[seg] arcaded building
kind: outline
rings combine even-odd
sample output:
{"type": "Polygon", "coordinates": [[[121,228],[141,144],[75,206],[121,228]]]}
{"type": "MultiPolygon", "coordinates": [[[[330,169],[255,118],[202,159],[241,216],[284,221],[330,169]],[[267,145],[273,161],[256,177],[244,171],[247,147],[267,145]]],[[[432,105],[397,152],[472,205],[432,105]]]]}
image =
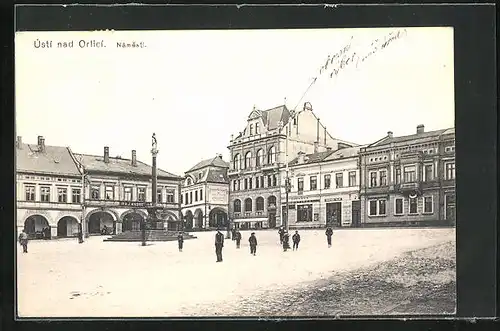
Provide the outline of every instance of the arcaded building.
{"type": "Polygon", "coordinates": [[[421,225],[455,224],[455,130],[452,128],[426,132],[423,125],[418,125],[415,134],[395,137],[391,131],[383,138],[376,142],[365,147],[360,150],[360,167],[361,177],[360,190],[362,217],[361,226],[421,225]]]}
{"type": "Polygon", "coordinates": [[[16,143],[16,184],[17,206],[16,211],[18,232],[24,230],[30,238],[40,238],[44,236],[44,229],[49,229],[47,238],[75,236],[78,232],[82,216],[82,176],[73,159],[72,152],[69,147],[46,145],[44,136],[39,136],[36,144],[27,144],[22,142],[22,138],[18,135],[16,143]]]}
{"type": "Polygon", "coordinates": [[[294,159],[298,152],[311,153],[326,151],[328,147],[335,150],[341,147],[349,147],[354,145],[332,137],[314,113],[310,103],[305,103],[301,111],[291,111],[284,105],[265,110],[253,109],[247,118],[243,130],[231,138],[229,146],[231,160],[228,173],[229,181],[229,216],[235,227],[240,228],[273,228],[282,225],[282,212],[281,207],[284,203],[281,198],[281,189],[284,184],[283,174],[286,163],[294,159]]]}
{"type": "Polygon", "coordinates": [[[183,216],[184,226],[187,231],[195,229],[214,229],[219,227],[226,228],[228,224],[228,209],[229,189],[227,173],[229,166],[227,162],[222,159],[222,154],[215,157],[201,161],[186,172],[182,183],[181,194],[181,204],[182,208],[181,213],[183,216]]]}

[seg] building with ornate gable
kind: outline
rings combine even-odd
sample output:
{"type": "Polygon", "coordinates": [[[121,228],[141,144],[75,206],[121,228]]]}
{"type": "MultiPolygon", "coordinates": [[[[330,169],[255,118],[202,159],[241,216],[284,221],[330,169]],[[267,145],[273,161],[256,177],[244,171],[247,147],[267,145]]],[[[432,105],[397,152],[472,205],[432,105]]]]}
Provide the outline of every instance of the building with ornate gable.
{"type": "Polygon", "coordinates": [[[140,231],[140,222],[148,216],[146,208],[152,205],[152,194],[157,194],[157,205],[163,207],[162,216],[166,221],[165,226],[168,230],[177,231],[180,227],[181,214],[180,209],[181,177],[157,168],[157,192],[152,192],[152,167],[136,159],[136,151],[132,150],[130,159],[119,157],[111,157],[109,147],[105,146],[103,155],[74,154],[75,160],[84,170],[86,178],[85,183],[85,210],[84,215],[86,231],[90,234],[100,234],[104,227],[111,229],[113,233],[119,233],[125,231],[140,231]]]}
{"type": "Polygon", "coordinates": [[[71,149],[67,147],[46,145],[44,136],[38,136],[37,144],[27,144],[22,142],[22,138],[18,135],[16,143],[16,186],[17,204],[16,213],[18,233],[23,230],[32,238],[41,238],[43,229],[49,228],[50,237],[65,237],[77,235],[82,215],[82,176],[74,161],[71,149]]]}
{"type": "Polygon", "coordinates": [[[405,136],[395,137],[392,132],[388,132],[387,136],[374,143],[362,148],[360,152],[360,164],[361,178],[360,189],[362,220],[362,226],[382,226],[406,224],[411,225],[422,225],[455,224],[455,132],[454,128],[425,132],[423,125],[418,125],[415,134],[405,136]]]}
{"type": "Polygon", "coordinates": [[[266,110],[253,109],[248,116],[244,129],[238,135],[231,137],[229,147],[231,160],[228,175],[230,184],[229,191],[229,216],[237,228],[273,228],[282,224],[281,207],[284,203],[281,198],[281,190],[285,183],[283,174],[286,163],[290,161],[301,151],[308,154],[324,151],[329,147],[334,150],[344,147],[351,147],[356,145],[332,137],[314,113],[311,104],[306,102],[300,111],[291,111],[284,105],[266,110]]]}
{"type": "Polygon", "coordinates": [[[230,165],[222,159],[222,155],[217,155],[216,157],[201,161],[190,169],[186,171],[181,190],[181,201],[182,207],[181,211],[184,221],[184,226],[186,230],[199,229],[205,229],[221,227],[227,227],[228,223],[228,209],[229,189],[227,172],[230,165]]]}

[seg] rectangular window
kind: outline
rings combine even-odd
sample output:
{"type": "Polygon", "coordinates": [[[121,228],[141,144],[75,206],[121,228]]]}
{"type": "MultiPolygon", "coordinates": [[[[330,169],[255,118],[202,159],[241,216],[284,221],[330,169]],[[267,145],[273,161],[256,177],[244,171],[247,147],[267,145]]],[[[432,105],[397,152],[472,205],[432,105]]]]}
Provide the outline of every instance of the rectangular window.
{"type": "Polygon", "coordinates": [[[298,192],[303,192],[304,188],[304,182],[303,178],[298,178],[297,181],[297,186],[298,192]]]}
{"type": "Polygon", "coordinates": [[[189,203],[192,204],[193,200],[193,192],[189,192],[189,203]]]}
{"type": "Polygon", "coordinates": [[[157,201],[158,203],[162,203],[163,202],[162,195],[162,189],[160,188],[158,189],[157,190],[157,201]]]}
{"type": "Polygon", "coordinates": [[[369,203],[369,216],[376,216],[377,214],[377,201],[375,200],[370,200],[369,203]]]}
{"type": "Polygon", "coordinates": [[[317,188],[317,177],[315,176],[310,176],[310,190],[316,190],[317,188]]]}
{"type": "Polygon", "coordinates": [[[335,175],[336,179],[336,187],[339,188],[340,188],[344,187],[343,182],[343,173],[338,173],[335,175]]]}
{"type": "Polygon", "coordinates": [[[50,202],[50,187],[40,187],[40,194],[41,202],[50,202]]]}
{"type": "Polygon", "coordinates": [[[268,175],[267,179],[268,179],[267,183],[268,182],[267,186],[270,187],[272,186],[272,179],[271,175],[268,175]]]}
{"type": "Polygon", "coordinates": [[[35,201],[35,186],[25,186],[25,200],[28,201],[35,201]]]}
{"type": "Polygon", "coordinates": [[[261,178],[257,177],[255,179],[255,187],[256,189],[260,188],[260,179],[261,178]]]}
{"type": "Polygon", "coordinates": [[[244,189],[247,190],[248,188],[248,180],[246,177],[244,180],[244,189]]]}
{"type": "Polygon", "coordinates": [[[424,168],[424,181],[429,181],[433,180],[433,166],[431,165],[425,165],[424,168]]]}
{"type": "Polygon", "coordinates": [[[195,202],[198,201],[198,191],[195,191],[195,202]]]}
{"type": "Polygon", "coordinates": [[[455,164],[454,162],[450,162],[445,164],[445,179],[447,180],[451,180],[455,179],[455,164]]]}
{"type": "Polygon", "coordinates": [[[260,134],[259,123],[255,123],[255,132],[256,134],[260,134]]]}
{"type": "Polygon", "coordinates": [[[180,203],[183,204],[184,202],[183,196],[181,193],[180,200],[181,200],[180,203]]]}
{"type": "Polygon", "coordinates": [[[417,198],[409,198],[409,214],[417,214],[417,198]]]}
{"type": "Polygon", "coordinates": [[[396,184],[400,184],[401,182],[401,169],[400,167],[396,167],[395,170],[395,182],[396,184]]]}
{"type": "Polygon", "coordinates": [[[132,188],[130,187],[124,187],[124,200],[127,201],[131,201],[132,199],[132,188]]]}
{"type": "Polygon", "coordinates": [[[233,183],[233,191],[236,191],[237,189],[237,180],[234,180],[233,183]]]}
{"type": "Polygon", "coordinates": [[[264,176],[262,176],[260,177],[261,185],[260,185],[263,189],[264,187],[264,182],[265,184],[264,176]]]}
{"type": "Polygon", "coordinates": [[[272,176],[272,181],[273,187],[276,187],[277,185],[277,176],[275,175],[272,176]]]}
{"type": "Polygon", "coordinates": [[[297,205],[297,222],[311,222],[312,220],[312,204],[308,204],[304,205],[297,205]]]}
{"type": "Polygon", "coordinates": [[[167,203],[174,203],[175,201],[175,196],[174,198],[175,191],[171,190],[168,190],[166,193],[166,197],[167,203]]]}
{"type": "Polygon", "coordinates": [[[379,173],[380,182],[380,186],[387,186],[387,171],[385,170],[381,170],[379,173]]]}
{"type": "Polygon", "coordinates": [[[250,191],[253,187],[253,178],[249,178],[248,180],[248,184],[250,191]]]}
{"type": "Polygon", "coordinates": [[[329,189],[331,186],[331,175],[329,174],[325,175],[324,176],[324,187],[325,189],[329,189]]]}
{"type": "Polygon", "coordinates": [[[424,213],[433,213],[433,197],[431,196],[427,197],[425,197],[423,198],[424,206],[424,213]]]}
{"type": "Polygon", "coordinates": [[[203,200],[203,189],[200,189],[200,200],[203,200]]]}
{"type": "Polygon", "coordinates": [[[142,187],[139,187],[138,189],[137,196],[137,200],[141,202],[144,202],[146,199],[146,188],[142,187]]]}
{"type": "Polygon", "coordinates": [[[411,166],[407,167],[404,167],[404,181],[407,183],[415,182],[416,180],[416,170],[415,166],[411,166]]]}
{"type": "Polygon", "coordinates": [[[188,195],[187,191],[184,196],[185,197],[184,200],[184,204],[188,204],[189,202],[188,195]]]}
{"type": "Polygon", "coordinates": [[[376,187],[377,185],[377,173],[375,172],[370,172],[370,187],[376,187]]]}
{"type": "Polygon", "coordinates": [[[397,215],[402,215],[403,213],[403,199],[401,198],[396,198],[395,201],[395,209],[394,214],[397,215]]]}
{"type": "Polygon", "coordinates": [[[112,186],[106,186],[105,189],[105,194],[106,200],[114,200],[114,187],[112,186]]]}
{"type": "Polygon", "coordinates": [[[91,199],[98,200],[100,199],[100,187],[97,185],[93,185],[91,188],[91,199]]]}
{"type": "Polygon", "coordinates": [[[356,186],[356,171],[353,171],[349,172],[349,186],[352,187],[356,186]]]}
{"type": "Polygon", "coordinates": [[[238,179],[237,190],[240,190],[241,188],[241,180],[238,179]]]}
{"type": "Polygon", "coordinates": [[[386,200],[378,200],[378,215],[386,215],[386,200]]]}
{"type": "Polygon", "coordinates": [[[81,189],[72,189],[72,202],[75,203],[80,203],[81,201],[81,189]]]}
{"type": "Polygon", "coordinates": [[[67,202],[67,189],[65,188],[59,188],[57,189],[58,193],[58,202],[64,203],[67,202]]]}

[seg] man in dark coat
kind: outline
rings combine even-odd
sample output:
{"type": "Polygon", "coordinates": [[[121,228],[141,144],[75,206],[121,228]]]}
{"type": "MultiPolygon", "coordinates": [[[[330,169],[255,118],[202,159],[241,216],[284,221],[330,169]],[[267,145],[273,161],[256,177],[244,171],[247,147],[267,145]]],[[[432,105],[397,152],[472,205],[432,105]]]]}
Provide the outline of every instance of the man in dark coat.
{"type": "Polygon", "coordinates": [[[80,244],[83,243],[83,230],[82,225],[80,222],[78,225],[78,241],[80,244]]]}
{"type": "Polygon", "coordinates": [[[333,232],[332,228],[329,226],[328,226],[325,233],[327,237],[327,241],[329,249],[331,246],[331,240],[333,232]]]}
{"type": "Polygon", "coordinates": [[[177,235],[178,246],[179,252],[182,252],[183,246],[183,241],[184,241],[182,232],[179,232],[178,237],[177,235]]]}
{"type": "Polygon", "coordinates": [[[236,248],[238,249],[240,248],[240,244],[242,236],[238,229],[235,229],[234,239],[236,242],[236,248]]]}
{"type": "Polygon", "coordinates": [[[295,231],[295,233],[292,237],[293,245],[293,250],[298,250],[298,248],[300,240],[300,236],[298,232],[299,231],[295,231]]]}
{"type": "Polygon", "coordinates": [[[282,243],[283,247],[283,251],[285,252],[290,248],[289,245],[289,235],[287,231],[285,229],[283,236],[282,243]]]}
{"type": "Polygon", "coordinates": [[[221,262],[223,261],[222,256],[222,250],[224,243],[224,236],[220,231],[218,228],[216,235],[215,236],[215,248],[217,259],[216,263],[217,262],[221,262]]]}
{"type": "Polygon", "coordinates": [[[18,239],[20,244],[23,248],[23,253],[28,253],[27,249],[28,243],[28,236],[25,232],[24,229],[20,234],[18,239]]]}
{"type": "Polygon", "coordinates": [[[285,231],[283,227],[281,226],[278,231],[280,239],[280,244],[283,244],[283,239],[284,233],[285,231]]]}
{"type": "Polygon", "coordinates": [[[250,237],[249,238],[250,249],[250,253],[254,255],[254,256],[256,255],[257,239],[254,232],[252,232],[250,237]]]}

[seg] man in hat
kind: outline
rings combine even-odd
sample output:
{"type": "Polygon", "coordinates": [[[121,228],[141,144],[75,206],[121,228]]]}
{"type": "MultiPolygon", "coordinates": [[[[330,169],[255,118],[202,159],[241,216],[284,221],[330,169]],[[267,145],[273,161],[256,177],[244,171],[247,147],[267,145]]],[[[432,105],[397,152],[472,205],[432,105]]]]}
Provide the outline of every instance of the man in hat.
{"type": "Polygon", "coordinates": [[[329,226],[328,226],[325,233],[327,237],[327,241],[329,249],[331,246],[331,240],[333,232],[332,228],[329,226]]]}
{"type": "Polygon", "coordinates": [[[178,245],[179,252],[182,252],[183,246],[183,241],[184,241],[183,237],[183,233],[181,232],[179,232],[177,237],[178,245]]]}
{"type": "Polygon", "coordinates": [[[221,233],[219,227],[215,236],[215,248],[217,259],[216,263],[217,262],[221,262],[223,261],[222,256],[222,250],[224,243],[224,235],[221,233]]]}
{"type": "Polygon", "coordinates": [[[250,253],[254,255],[254,256],[256,255],[257,239],[254,232],[252,232],[250,237],[249,238],[250,249],[250,253]]]}
{"type": "Polygon", "coordinates": [[[298,248],[300,240],[300,236],[298,232],[299,231],[295,231],[295,233],[292,237],[293,245],[293,250],[298,250],[298,248]]]}
{"type": "Polygon", "coordinates": [[[22,232],[20,234],[18,239],[20,244],[23,248],[23,253],[28,253],[27,249],[28,243],[28,236],[23,229],[22,232]]]}
{"type": "Polygon", "coordinates": [[[238,249],[240,248],[240,244],[242,236],[240,232],[239,233],[239,229],[235,229],[234,239],[236,242],[236,248],[238,249]]]}
{"type": "Polygon", "coordinates": [[[288,231],[284,230],[283,239],[282,238],[283,251],[286,252],[289,247],[289,236],[288,231]]]}

